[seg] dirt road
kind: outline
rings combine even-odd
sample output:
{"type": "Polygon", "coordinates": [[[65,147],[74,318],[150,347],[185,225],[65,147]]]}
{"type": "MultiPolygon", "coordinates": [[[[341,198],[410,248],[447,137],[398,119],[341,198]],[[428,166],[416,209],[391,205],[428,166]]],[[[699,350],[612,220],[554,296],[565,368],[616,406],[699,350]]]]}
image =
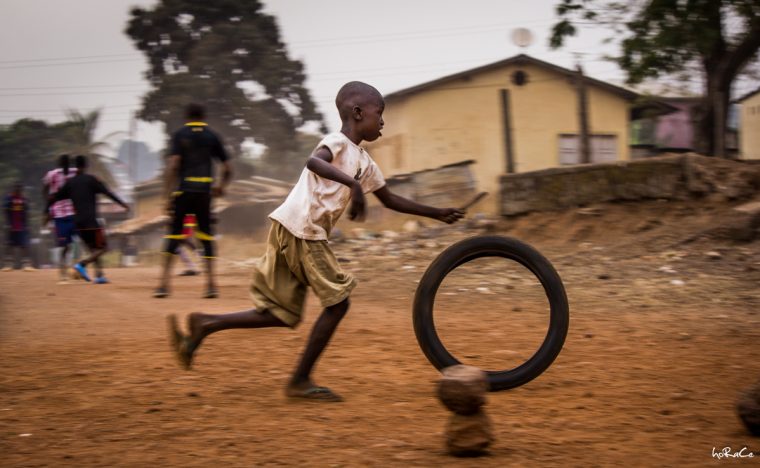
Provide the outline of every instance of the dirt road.
{"type": "MultiPolygon", "coordinates": [[[[274,465],[359,466],[583,466],[608,465],[713,466],[712,449],[748,447],[759,455],[735,462],[751,466],[760,461],[760,439],[751,437],[739,423],[734,407],[738,392],[760,378],[760,273],[751,265],[760,260],[758,245],[723,247],[718,258],[705,256],[706,244],[646,255],[596,242],[555,244],[534,237],[564,278],[571,307],[571,326],[565,348],[553,366],[540,378],[516,390],[490,394],[486,410],[494,422],[495,442],[487,458],[456,460],[443,452],[443,431],[448,414],[433,396],[437,373],[418,349],[412,329],[411,304],[416,282],[434,255],[452,239],[417,241],[418,248],[391,253],[369,248],[380,241],[342,244],[336,249],[344,264],[360,281],[349,314],[318,365],[315,378],[347,398],[341,405],[288,401],[281,392],[319,310],[313,297],[309,298],[305,323],[296,330],[235,330],[212,335],[200,350],[194,371],[181,371],[170,355],[165,326],[165,314],[195,311],[223,312],[247,308],[248,269],[228,262],[222,269],[220,300],[200,300],[201,278],[176,278],[173,297],[160,301],[150,297],[157,270],[144,268],[110,270],[113,285],[56,284],[54,271],[0,273],[0,450],[3,466],[245,466],[274,465]]],[[[481,285],[490,278],[463,279],[441,296],[441,308],[448,307],[440,332],[466,363],[492,368],[524,354],[534,331],[529,293],[519,307],[514,297],[529,286],[518,278],[503,282],[481,285]]]]}

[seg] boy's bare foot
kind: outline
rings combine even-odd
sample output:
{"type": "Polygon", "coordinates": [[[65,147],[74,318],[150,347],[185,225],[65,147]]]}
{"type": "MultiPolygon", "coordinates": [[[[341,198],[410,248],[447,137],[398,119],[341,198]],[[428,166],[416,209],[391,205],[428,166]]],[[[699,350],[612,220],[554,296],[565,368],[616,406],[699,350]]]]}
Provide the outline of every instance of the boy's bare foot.
{"type": "Polygon", "coordinates": [[[309,380],[301,383],[290,383],[286,388],[285,392],[288,397],[293,398],[330,402],[340,402],[344,401],[342,397],[326,387],[317,386],[309,380]]]}
{"type": "Polygon", "coordinates": [[[194,345],[190,337],[186,336],[180,331],[177,320],[176,315],[170,314],[167,318],[171,345],[177,359],[181,366],[186,370],[191,370],[192,362],[194,352],[197,348],[197,344],[194,345]]]}

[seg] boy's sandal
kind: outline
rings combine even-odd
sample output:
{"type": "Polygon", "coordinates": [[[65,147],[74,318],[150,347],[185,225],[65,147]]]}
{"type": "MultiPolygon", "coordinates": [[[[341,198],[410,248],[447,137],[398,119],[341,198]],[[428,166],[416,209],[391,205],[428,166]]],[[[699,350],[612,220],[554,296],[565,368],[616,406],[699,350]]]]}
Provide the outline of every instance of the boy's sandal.
{"type": "Polygon", "coordinates": [[[304,390],[287,389],[287,396],[291,398],[331,402],[340,402],[344,401],[342,397],[326,387],[315,386],[304,390]]]}
{"type": "Polygon", "coordinates": [[[169,296],[169,292],[167,288],[161,287],[159,287],[154,291],[153,296],[155,298],[164,298],[169,296]]]}

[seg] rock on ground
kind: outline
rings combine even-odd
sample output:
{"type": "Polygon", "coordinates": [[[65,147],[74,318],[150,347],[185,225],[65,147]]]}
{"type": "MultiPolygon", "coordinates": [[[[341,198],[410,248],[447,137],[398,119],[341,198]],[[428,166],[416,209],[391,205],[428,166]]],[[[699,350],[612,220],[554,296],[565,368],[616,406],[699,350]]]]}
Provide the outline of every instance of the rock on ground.
{"type": "Polygon", "coordinates": [[[475,456],[483,454],[493,441],[493,437],[490,419],[482,410],[470,415],[452,414],[448,422],[446,430],[446,447],[450,454],[457,456],[475,456]]]}
{"type": "Polygon", "coordinates": [[[737,404],[737,411],[740,418],[750,432],[756,436],[760,436],[760,380],[758,382],[742,393],[737,404]]]}
{"type": "Polygon", "coordinates": [[[485,403],[488,386],[485,372],[475,367],[463,365],[456,365],[444,369],[438,385],[438,396],[442,403],[450,410],[461,415],[476,414],[485,403]]]}

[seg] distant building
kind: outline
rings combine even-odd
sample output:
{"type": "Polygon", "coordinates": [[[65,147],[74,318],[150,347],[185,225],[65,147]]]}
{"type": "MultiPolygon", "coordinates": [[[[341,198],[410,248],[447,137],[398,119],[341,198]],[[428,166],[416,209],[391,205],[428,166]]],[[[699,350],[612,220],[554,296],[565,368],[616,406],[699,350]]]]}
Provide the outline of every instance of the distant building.
{"type": "MultiPolygon", "coordinates": [[[[696,123],[694,115],[696,108],[702,101],[703,97],[671,97],[660,96],[653,98],[644,98],[642,102],[654,102],[656,107],[665,106],[664,112],[643,112],[636,116],[631,123],[631,139],[632,155],[634,159],[672,152],[689,152],[696,151],[697,147],[695,136],[696,132],[694,127],[696,123]]],[[[736,108],[732,106],[729,110],[726,145],[729,154],[736,154],[738,148],[737,137],[736,108]]]]}
{"type": "MultiPolygon", "coordinates": [[[[501,61],[445,77],[386,95],[385,125],[382,138],[368,145],[368,149],[386,176],[400,175],[469,160],[476,162],[471,167],[479,188],[492,193],[486,210],[498,212],[499,176],[505,173],[532,171],[580,162],[578,94],[577,90],[578,76],[576,72],[522,54],[501,61]]],[[[584,77],[588,106],[588,119],[590,130],[591,162],[610,162],[630,159],[629,134],[632,108],[639,95],[627,89],[588,77],[584,77]]]]}
{"type": "Polygon", "coordinates": [[[760,88],[759,88],[741,97],[736,101],[740,106],[740,154],[743,159],[750,159],[755,160],[760,159],[760,88]]]}

